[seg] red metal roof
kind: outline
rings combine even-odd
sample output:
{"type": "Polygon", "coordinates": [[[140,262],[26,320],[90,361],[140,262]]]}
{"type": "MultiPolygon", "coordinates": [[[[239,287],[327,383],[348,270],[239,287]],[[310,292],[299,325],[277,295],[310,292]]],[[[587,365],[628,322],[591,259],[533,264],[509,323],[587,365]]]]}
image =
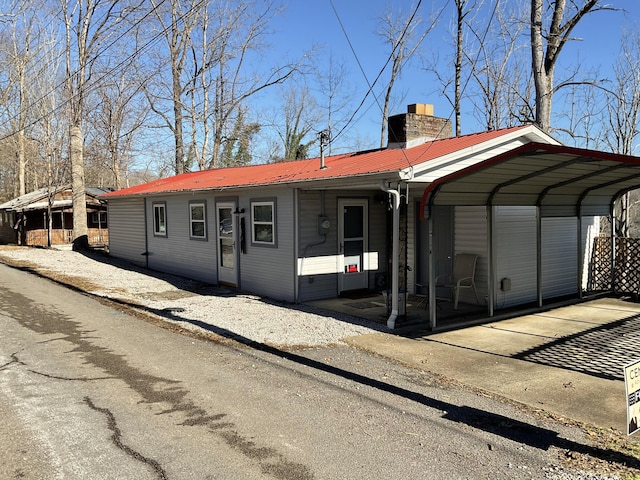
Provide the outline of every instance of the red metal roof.
{"type": "Polygon", "coordinates": [[[394,172],[468,148],[496,138],[525,127],[514,127],[504,129],[432,141],[415,147],[404,149],[384,149],[336,155],[325,158],[325,168],[320,170],[320,162],[318,158],[258,165],[212,169],[182,174],[119,190],[103,195],[102,198],[109,198],[162,193],[220,189],[304,182],[317,180],[336,179],[388,172],[394,172]]]}

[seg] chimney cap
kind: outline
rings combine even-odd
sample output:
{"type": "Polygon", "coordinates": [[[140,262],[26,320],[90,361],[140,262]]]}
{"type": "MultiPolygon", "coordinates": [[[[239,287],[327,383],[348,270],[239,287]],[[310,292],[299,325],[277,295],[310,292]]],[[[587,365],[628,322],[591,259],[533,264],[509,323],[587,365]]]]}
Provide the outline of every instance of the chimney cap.
{"type": "Polygon", "coordinates": [[[409,104],[407,108],[408,113],[416,114],[434,116],[434,108],[433,104],[409,104]]]}

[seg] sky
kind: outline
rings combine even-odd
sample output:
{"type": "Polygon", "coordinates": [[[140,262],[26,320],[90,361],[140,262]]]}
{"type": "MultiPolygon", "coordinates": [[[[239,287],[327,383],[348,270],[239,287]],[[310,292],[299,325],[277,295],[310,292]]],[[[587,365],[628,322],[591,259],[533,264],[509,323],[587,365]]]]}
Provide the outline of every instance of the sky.
{"type": "MultiPolygon", "coordinates": [[[[272,25],[274,30],[270,38],[272,59],[294,58],[314,46],[322,47],[318,54],[318,62],[326,61],[329,56],[344,63],[348,70],[345,82],[354,93],[355,106],[361,101],[368,89],[367,84],[374,80],[387,58],[388,49],[375,33],[379,17],[391,4],[408,12],[415,3],[404,0],[392,2],[384,0],[291,0],[283,14],[277,17],[272,25]]],[[[585,66],[600,68],[603,74],[608,73],[620,47],[620,38],[626,29],[640,29],[640,0],[608,0],[608,5],[626,10],[596,12],[586,16],[573,31],[574,36],[583,40],[571,42],[562,53],[560,62],[563,67],[578,62],[585,66]]],[[[421,61],[417,58],[404,71],[394,90],[397,98],[396,104],[390,114],[404,113],[407,105],[414,103],[429,103],[434,105],[436,116],[453,118],[453,110],[448,100],[440,94],[441,86],[433,75],[421,68],[421,61]]],[[[439,56],[441,61],[447,60],[452,45],[451,28],[453,20],[453,0],[423,1],[419,10],[423,19],[427,19],[444,4],[445,8],[423,46],[423,53],[428,57],[439,56]]],[[[358,140],[357,149],[378,147],[381,109],[370,96],[347,133],[358,140]]],[[[468,111],[463,113],[463,133],[471,133],[481,129],[468,111]]],[[[383,82],[375,92],[380,93],[383,82]]]]}

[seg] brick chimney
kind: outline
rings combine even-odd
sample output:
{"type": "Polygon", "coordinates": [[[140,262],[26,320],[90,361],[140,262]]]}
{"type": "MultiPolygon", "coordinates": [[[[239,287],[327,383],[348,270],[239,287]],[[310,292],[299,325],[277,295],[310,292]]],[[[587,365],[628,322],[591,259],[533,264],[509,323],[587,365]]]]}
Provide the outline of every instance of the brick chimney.
{"type": "Polygon", "coordinates": [[[387,148],[407,148],[419,145],[434,140],[448,138],[452,137],[452,122],[448,119],[433,116],[433,105],[427,104],[412,104],[408,106],[408,112],[403,114],[396,115],[388,117],[388,143],[387,148]]]}

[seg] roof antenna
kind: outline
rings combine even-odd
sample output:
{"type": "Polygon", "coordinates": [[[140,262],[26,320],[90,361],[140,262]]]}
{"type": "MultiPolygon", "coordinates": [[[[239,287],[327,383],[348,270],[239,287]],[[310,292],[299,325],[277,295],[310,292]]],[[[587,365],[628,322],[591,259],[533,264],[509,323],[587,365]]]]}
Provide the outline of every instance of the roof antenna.
{"type": "Polygon", "coordinates": [[[331,133],[329,129],[326,129],[319,132],[320,148],[320,169],[326,169],[327,167],[325,166],[324,147],[330,143],[331,139],[331,133]]]}

